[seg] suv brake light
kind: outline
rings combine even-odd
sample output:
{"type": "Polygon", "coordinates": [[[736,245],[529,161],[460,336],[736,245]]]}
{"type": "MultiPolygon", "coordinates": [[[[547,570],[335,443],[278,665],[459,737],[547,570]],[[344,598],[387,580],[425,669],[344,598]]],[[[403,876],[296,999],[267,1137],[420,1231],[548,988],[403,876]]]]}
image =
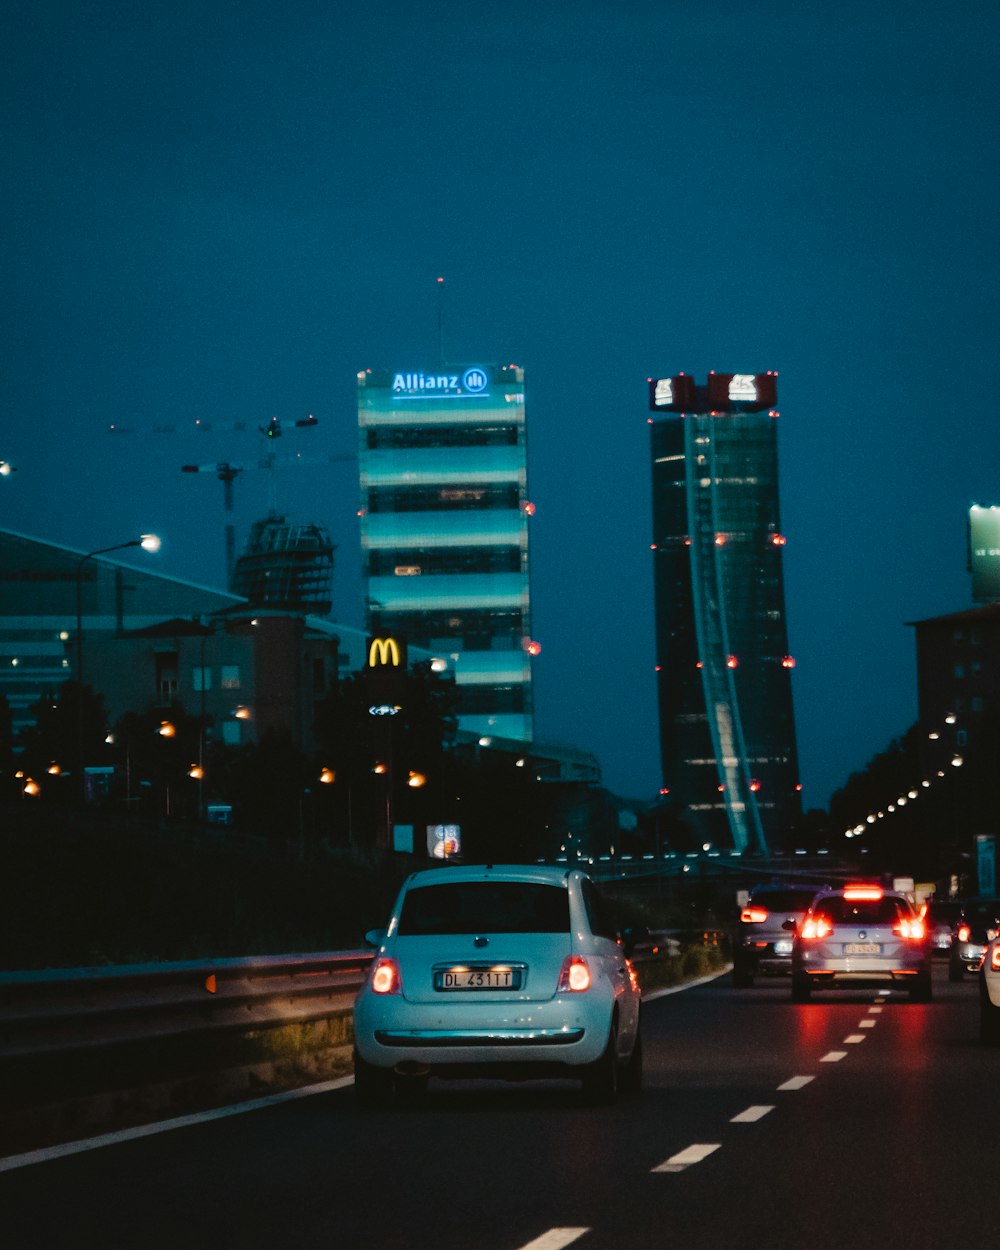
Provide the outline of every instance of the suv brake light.
{"type": "Polygon", "coordinates": [[[396,960],[389,957],[381,957],[375,962],[371,976],[371,987],[373,992],[380,995],[401,993],[402,987],[400,970],[396,960]]]}
{"type": "Polygon", "coordinates": [[[923,920],[918,917],[903,917],[894,927],[893,932],[907,940],[916,941],[923,941],[926,937],[926,928],[923,920]]]}
{"type": "Polygon", "coordinates": [[[969,925],[964,923],[958,926],[957,935],[959,942],[969,942],[971,935],[971,930],[969,925]]]}
{"type": "Polygon", "coordinates": [[[591,976],[587,962],[582,956],[576,955],[566,956],[561,970],[557,987],[557,992],[583,992],[590,988],[591,976]]]}
{"type": "Polygon", "coordinates": [[[877,901],[883,898],[884,893],[881,887],[875,886],[848,886],[844,888],[843,893],[844,900],[859,901],[863,900],[870,901],[877,901]]]}
{"type": "Polygon", "coordinates": [[[828,918],[822,915],[806,917],[800,929],[800,937],[806,940],[820,940],[832,933],[833,927],[828,918]]]}
{"type": "Polygon", "coordinates": [[[768,918],[768,912],[766,908],[758,906],[749,906],[742,909],[740,919],[741,923],[764,923],[768,918]]]}
{"type": "Polygon", "coordinates": [[[994,945],[990,954],[990,965],[992,970],[1000,971],[1000,945],[994,945]]]}

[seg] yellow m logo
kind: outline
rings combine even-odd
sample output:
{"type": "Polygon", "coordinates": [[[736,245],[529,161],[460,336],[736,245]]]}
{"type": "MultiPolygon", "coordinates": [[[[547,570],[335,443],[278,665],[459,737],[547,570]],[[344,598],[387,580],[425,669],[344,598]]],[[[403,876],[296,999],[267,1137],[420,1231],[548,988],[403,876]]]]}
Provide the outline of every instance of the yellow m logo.
{"type": "Polygon", "coordinates": [[[399,644],[395,638],[388,638],[375,638],[371,640],[368,655],[368,666],[372,668],[391,665],[399,668],[401,661],[401,654],[399,644]]]}

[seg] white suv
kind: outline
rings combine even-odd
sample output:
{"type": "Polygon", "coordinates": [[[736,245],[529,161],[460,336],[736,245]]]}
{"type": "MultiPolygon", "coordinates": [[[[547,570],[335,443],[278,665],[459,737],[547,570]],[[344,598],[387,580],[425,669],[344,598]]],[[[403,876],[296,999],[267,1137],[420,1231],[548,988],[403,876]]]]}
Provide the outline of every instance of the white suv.
{"type": "Polygon", "coordinates": [[[593,1102],[609,1102],[620,1089],[636,1089],[641,1085],[642,1049],[639,1021],[640,990],[629,960],[629,933],[620,936],[593,881],[581,871],[546,867],[472,866],[426,870],[413,874],[403,885],[386,929],[366,936],[378,950],[354,1007],[355,1091],[363,1104],[381,1103],[391,1095],[425,1088],[428,1077],[568,1077],[578,1079],[593,1102]]]}

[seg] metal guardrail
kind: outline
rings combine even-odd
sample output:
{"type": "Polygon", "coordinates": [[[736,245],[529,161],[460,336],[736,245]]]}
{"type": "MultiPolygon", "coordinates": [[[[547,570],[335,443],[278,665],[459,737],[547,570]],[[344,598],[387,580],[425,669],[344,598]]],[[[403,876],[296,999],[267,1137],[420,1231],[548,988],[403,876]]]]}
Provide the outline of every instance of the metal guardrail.
{"type": "Polygon", "coordinates": [[[0,973],[0,1060],[58,1054],[150,1039],[301,1023],[349,1011],[373,956],[369,951],[357,951],[240,958],[102,968],[0,973]]]}

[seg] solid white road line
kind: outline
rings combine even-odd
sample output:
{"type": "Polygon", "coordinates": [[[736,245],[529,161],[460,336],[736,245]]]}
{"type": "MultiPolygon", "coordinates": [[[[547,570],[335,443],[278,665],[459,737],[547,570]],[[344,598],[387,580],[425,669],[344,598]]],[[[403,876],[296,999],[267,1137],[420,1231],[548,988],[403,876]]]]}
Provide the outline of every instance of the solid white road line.
{"type": "Polygon", "coordinates": [[[726,975],[731,971],[731,963],[721,970],[697,979],[674,986],[666,987],[642,995],[643,1003],[654,1001],[659,998],[677,993],[709,983],[726,975]]]}
{"type": "Polygon", "coordinates": [[[559,1250],[573,1243],[590,1230],[586,1227],[553,1228],[520,1248],[520,1250],[559,1250]]]}
{"type": "Polygon", "coordinates": [[[670,1158],[660,1165],[651,1170],[655,1173],[673,1172],[681,1172],[688,1167],[701,1161],[720,1148],[721,1143],[714,1144],[693,1144],[670,1158]]]}
{"type": "Polygon", "coordinates": [[[820,1058],[820,1062],[838,1062],[847,1056],[847,1051],[832,1051],[820,1058]]]}
{"type": "Polygon", "coordinates": [[[189,1127],[342,1088],[353,1083],[353,1076],[347,1076],[236,1104],[131,1128],[21,1154],[0,1158],[0,1172],[7,1171],[149,1136],[177,1129],[189,1127]]]}
{"type": "Polygon", "coordinates": [[[748,1108],[731,1119],[729,1123],[755,1123],[761,1119],[774,1109],[774,1105],[753,1105],[748,1108]]]}
{"type": "Polygon", "coordinates": [[[795,1091],[800,1089],[815,1079],[811,1074],[807,1076],[795,1076],[777,1087],[778,1091],[795,1091]]]}

